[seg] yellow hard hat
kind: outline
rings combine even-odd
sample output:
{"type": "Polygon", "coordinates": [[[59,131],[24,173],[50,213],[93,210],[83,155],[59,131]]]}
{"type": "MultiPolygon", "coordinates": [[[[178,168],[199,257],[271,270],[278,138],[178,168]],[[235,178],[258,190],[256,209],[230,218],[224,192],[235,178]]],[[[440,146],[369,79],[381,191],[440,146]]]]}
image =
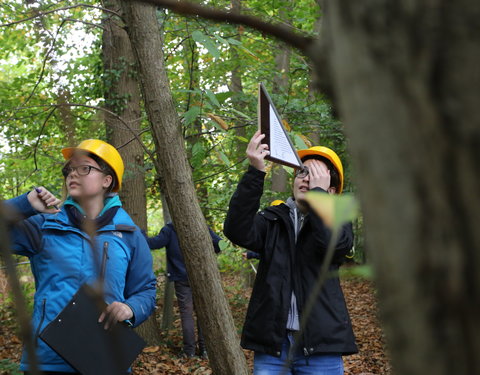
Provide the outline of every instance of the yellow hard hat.
{"type": "Polygon", "coordinates": [[[340,159],[334,151],[329,148],[322,146],[315,146],[307,149],[296,151],[301,159],[309,155],[318,155],[323,157],[327,159],[331,162],[338,172],[340,181],[340,185],[337,192],[339,195],[343,189],[344,177],[344,173],[342,164],[340,159]]]}
{"type": "Polygon", "coordinates": [[[98,139],[88,139],[83,141],[76,147],[70,147],[62,149],[61,151],[65,159],[68,160],[71,158],[75,151],[82,150],[94,154],[107,163],[113,170],[115,172],[118,183],[112,191],[117,192],[121,188],[124,169],[124,164],[122,158],[117,150],[110,144],[98,139]]]}
{"type": "Polygon", "coordinates": [[[277,200],[272,201],[271,206],[274,206],[279,205],[283,203],[286,203],[282,200],[277,199],[277,200]]]}

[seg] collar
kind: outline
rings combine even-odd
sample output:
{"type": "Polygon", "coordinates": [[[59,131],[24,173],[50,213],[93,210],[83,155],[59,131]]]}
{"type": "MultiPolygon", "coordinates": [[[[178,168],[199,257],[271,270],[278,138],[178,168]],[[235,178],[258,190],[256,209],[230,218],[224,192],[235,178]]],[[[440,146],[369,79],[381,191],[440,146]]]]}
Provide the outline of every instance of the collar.
{"type": "MultiPolygon", "coordinates": [[[[108,210],[113,207],[120,207],[123,205],[122,204],[119,197],[117,193],[110,193],[104,200],[104,206],[98,217],[102,216],[108,210]]],[[[76,208],[79,212],[81,215],[85,216],[85,213],[83,209],[74,199],[69,196],[68,196],[64,203],[64,206],[72,206],[76,208]]]]}

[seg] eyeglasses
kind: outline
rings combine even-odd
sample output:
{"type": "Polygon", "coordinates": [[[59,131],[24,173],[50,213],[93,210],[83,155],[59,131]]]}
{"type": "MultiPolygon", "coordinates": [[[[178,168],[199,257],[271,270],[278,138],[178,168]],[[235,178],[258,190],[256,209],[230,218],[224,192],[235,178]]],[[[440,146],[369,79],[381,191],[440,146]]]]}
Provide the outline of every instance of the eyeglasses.
{"type": "Polygon", "coordinates": [[[304,178],[308,176],[309,174],[309,170],[307,166],[303,166],[303,168],[301,169],[296,170],[295,175],[296,178],[304,178]]]}
{"type": "Polygon", "coordinates": [[[93,166],[89,165],[81,165],[76,167],[66,166],[62,168],[62,173],[65,178],[70,174],[75,171],[81,176],[85,176],[89,174],[90,173],[92,169],[99,171],[103,173],[104,172],[103,170],[93,166]]]}

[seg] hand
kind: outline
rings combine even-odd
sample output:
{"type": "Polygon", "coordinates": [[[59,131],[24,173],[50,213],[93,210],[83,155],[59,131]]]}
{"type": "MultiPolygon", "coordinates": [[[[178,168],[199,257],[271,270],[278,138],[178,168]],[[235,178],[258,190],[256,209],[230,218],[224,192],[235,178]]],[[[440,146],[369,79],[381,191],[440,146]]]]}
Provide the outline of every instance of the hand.
{"type": "Polygon", "coordinates": [[[310,159],[308,164],[309,174],[309,188],[310,190],[315,187],[319,187],[326,191],[328,191],[330,187],[331,179],[330,172],[326,164],[314,159],[310,159]]]}
{"type": "Polygon", "coordinates": [[[109,329],[110,327],[114,325],[118,322],[127,320],[133,318],[134,314],[130,307],[126,304],[119,302],[114,302],[109,305],[105,309],[100,316],[98,322],[100,323],[105,320],[105,324],[104,326],[105,330],[109,329]]]}
{"type": "Polygon", "coordinates": [[[260,134],[259,129],[253,136],[250,141],[247,148],[246,153],[251,165],[257,169],[265,172],[265,168],[266,169],[264,160],[265,156],[269,155],[268,144],[262,144],[261,141],[265,138],[265,134],[260,134]]]}
{"type": "Polygon", "coordinates": [[[37,211],[43,213],[54,213],[59,212],[58,206],[61,202],[61,200],[57,198],[51,193],[43,187],[38,187],[31,191],[27,196],[27,198],[31,206],[37,211]]]}

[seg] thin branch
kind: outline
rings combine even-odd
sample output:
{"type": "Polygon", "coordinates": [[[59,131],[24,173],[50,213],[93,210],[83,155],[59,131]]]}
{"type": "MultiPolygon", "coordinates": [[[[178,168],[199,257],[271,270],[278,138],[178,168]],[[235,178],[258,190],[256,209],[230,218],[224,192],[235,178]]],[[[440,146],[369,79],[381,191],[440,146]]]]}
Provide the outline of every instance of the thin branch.
{"type": "Polygon", "coordinates": [[[78,4],[70,6],[59,8],[44,12],[39,12],[33,16],[19,20],[8,23],[2,24],[0,24],[0,27],[8,27],[17,24],[29,21],[30,20],[63,10],[67,10],[80,7],[91,8],[100,10],[107,13],[111,13],[114,15],[119,16],[117,17],[122,18],[120,14],[114,11],[105,8],[87,4],[81,4],[78,4]]]}
{"type": "Polygon", "coordinates": [[[47,108],[70,107],[80,107],[98,110],[102,111],[112,116],[119,121],[131,132],[133,136],[132,140],[119,147],[123,147],[135,139],[137,140],[147,155],[153,160],[154,160],[153,154],[148,149],[138,136],[148,130],[145,130],[137,134],[137,132],[133,129],[130,126],[122,117],[115,113],[105,108],[91,105],[76,103],[62,103],[58,104],[44,105],[39,105],[19,107],[16,108],[16,111],[32,108],[47,108]]]}
{"type": "Polygon", "coordinates": [[[64,20],[78,23],[82,23],[88,26],[89,26],[102,29],[103,31],[106,28],[99,24],[94,24],[96,23],[81,20],[73,18],[65,18],[64,20]]]}
{"type": "MultiPolygon", "coordinates": [[[[309,47],[315,39],[311,37],[301,35],[295,32],[293,28],[280,24],[274,24],[263,21],[256,17],[232,12],[224,11],[210,7],[208,7],[186,1],[170,0],[138,0],[141,2],[148,3],[169,9],[174,12],[185,15],[199,16],[210,20],[244,25],[255,29],[275,37],[296,48],[306,53],[309,47]]],[[[136,0],[127,0],[130,1],[138,1],[136,0]]]]}
{"type": "MultiPolygon", "coordinates": [[[[72,107],[81,107],[93,109],[102,111],[112,116],[123,124],[132,134],[134,138],[120,147],[123,147],[135,139],[137,140],[147,155],[153,160],[154,160],[153,154],[148,149],[139,137],[139,134],[133,129],[130,126],[122,117],[115,113],[105,108],[101,107],[83,104],[75,103],[60,103],[62,104],[50,105],[57,107],[65,106],[72,107]]],[[[140,134],[144,132],[143,130],[140,134]]]]}
{"type": "Polygon", "coordinates": [[[46,65],[48,59],[50,55],[54,49],[57,39],[60,33],[60,31],[63,27],[66,21],[64,19],[59,26],[56,33],[46,54],[43,59],[42,66],[39,78],[38,78],[36,83],[24,103],[24,104],[28,103],[34,94],[37,88],[41,82],[45,73],[46,65]]]}
{"type": "Polygon", "coordinates": [[[56,111],[57,107],[53,107],[48,114],[42,125],[41,129],[36,141],[34,148],[34,160],[35,170],[38,170],[37,157],[37,151],[41,136],[45,128],[48,121],[55,111],[56,111]]]}
{"type": "Polygon", "coordinates": [[[222,170],[218,172],[202,178],[193,181],[196,183],[205,180],[223,173],[231,169],[237,165],[243,162],[246,158],[245,156],[244,158],[229,167],[222,170]]]}

